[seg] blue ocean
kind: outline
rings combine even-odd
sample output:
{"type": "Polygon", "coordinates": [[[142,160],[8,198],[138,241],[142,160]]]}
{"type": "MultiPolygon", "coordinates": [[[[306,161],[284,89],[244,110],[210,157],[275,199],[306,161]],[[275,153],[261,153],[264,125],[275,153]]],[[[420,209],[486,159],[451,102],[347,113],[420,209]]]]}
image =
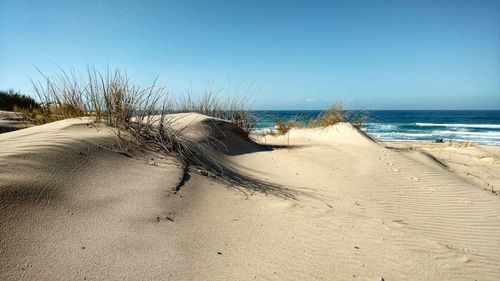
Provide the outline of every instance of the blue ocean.
{"type": "MultiPolygon", "coordinates": [[[[458,141],[469,141],[480,144],[487,144],[500,145],[500,110],[480,111],[467,111],[449,110],[445,111],[427,110],[377,110],[375,111],[362,111],[368,115],[368,121],[362,129],[368,134],[377,139],[385,141],[435,141],[438,139],[458,141]]],[[[308,121],[314,119],[319,115],[321,111],[287,111],[265,110],[252,111],[257,121],[256,131],[262,131],[274,128],[277,121],[308,121]]],[[[351,113],[356,113],[356,111],[351,111],[351,113]]]]}

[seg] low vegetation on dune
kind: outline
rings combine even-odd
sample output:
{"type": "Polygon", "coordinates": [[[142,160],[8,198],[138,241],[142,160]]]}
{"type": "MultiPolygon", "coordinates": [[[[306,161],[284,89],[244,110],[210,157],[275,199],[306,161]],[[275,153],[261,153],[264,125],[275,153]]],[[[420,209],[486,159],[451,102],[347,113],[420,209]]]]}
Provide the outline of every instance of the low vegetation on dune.
{"type": "Polygon", "coordinates": [[[279,135],[283,135],[287,134],[292,127],[292,125],[288,122],[279,120],[276,124],[276,128],[277,132],[279,135]]]}
{"type": "Polygon", "coordinates": [[[288,133],[292,128],[305,128],[309,127],[310,122],[306,121],[302,118],[297,118],[294,120],[290,120],[286,121],[282,120],[277,121],[276,124],[275,128],[279,135],[283,135],[288,133]]]}
{"type": "Polygon", "coordinates": [[[337,124],[337,123],[346,122],[347,119],[346,112],[342,103],[338,102],[326,110],[321,113],[320,114],[317,118],[311,121],[308,125],[308,127],[325,127],[337,124]]]}
{"type": "Polygon", "coordinates": [[[288,133],[292,128],[315,128],[322,127],[322,128],[334,125],[340,123],[344,122],[352,124],[356,129],[361,129],[368,120],[368,113],[361,111],[349,111],[344,109],[344,105],[340,102],[336,102],[334,105],[323,111],[316,118],[308,120],[304,118],[295,118],[296,120],[292,120],[286,121],[280,120],[276,122],[276,130],[279,135],[283,135],[288,133]]]}
{"type": "Polygon", "coordinates": [[[102,121],[110,126],[122,129],[129,129],[134,122],[138,123],[150,115],[161,114],[163,109],[160,103],[163,93],[163,88],[159,87],[154,83],[147,87],[141,87],[134,84],[130,81],[126,73],[116,70],[102,73],[92,69],[84,76],[78,76],[74,73],[69,74],[63,71],[52,76],[43,75],[44,79],[33,83],[34,88],[41,104],[40,110],[36,114],[34,121],[40,123],[78,117],[92,117],[97,122],[102,121]]]}
{"type": "Polygon", "coordinates": [[[119,70],[109,71],[102,73],[90,68],[85,76],[77,75],[73,72],[69,74],[63,71],[52,76],[42,75],[45,79],[33,83],[35,92],[39,98],[41,105],[40,110],[32,112],[40,116],[33,119],[37,124],[41,124],[57,120],[77,117],[92,116],[98,121],[106,121],[111,127],[126,128],[133,122],[139,121],[146,122],[149,116],[164,115],[171,113],[194,112],[226,120],[235,124],[248,133],[253,129],[255,123],[250,113],[250,103],[246,97],[229,97],[224,101],[216,91],[207,91],[199,97],[194,97],[190,94],[175,99],[169,95],[162,86],[157,85],[156,80],[150,86],[142,87],[132,83],[126,73],[119,70]]]}
{"type": "Polygon", "coordinates": [[[344,104],[340,102],[338,102],[326,110],[321,113],[317,119],[312,121],[309,125],[311,127],[325,127],[337,124],[342,122],[349,123],[358,129],[361,129],[368,120],[370,115],[365,111],[353,110],[346,110],[344,104]]]}
{"type": "Polygon", "coordinates": [[[251,103],[246,96],[238,96],[228,97],[224,100],[219,96],[219,92],[211,90],[207,90],[201,97],[195,97],[190,93],[178,99],[177,104],[178,104],[177,111],[180,112],[195,112],[217,118],[227,120],[241,128],[248,134],[250,133],[255,126],[255,121],[249,110],[251,103]]]}

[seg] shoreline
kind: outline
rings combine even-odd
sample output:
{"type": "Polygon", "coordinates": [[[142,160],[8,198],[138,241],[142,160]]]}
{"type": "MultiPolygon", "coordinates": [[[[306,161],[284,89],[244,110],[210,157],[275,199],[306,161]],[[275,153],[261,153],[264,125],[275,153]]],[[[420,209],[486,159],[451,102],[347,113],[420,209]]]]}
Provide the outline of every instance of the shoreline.
{"type": "MultiPolygon", "coordinates": [[[[347,116],[361,114],[365,115],[366,120],[362,122],[364,131],[373,137],[385,141],[435,141],[438,139],[442,139],[446,142],[450,140],[457,141],[470,141],[475,143],[492,145],[500,145],[500,110],[482,111],[474,110],[470,111],[464,110],[436,110],[432,111],[424,110],[395,110],[391,111],[383,110],[365,111],[346,111],[347,116]]],[[[261,111],[256,113],[256,118],[258,126],[257,131],[268,130],[274,126],[277,121],[302,123],[317,118],[321,111],[305,111],[301,113],[300,111],[261,111]]]]}
{"type": "MultiPolygon", "coordinates": [[[[500,142],[490,143],[481,142],[477,140],[461,140],[445,138],[444,137],[443,142],[436,142],[436,139],[423,140],[409,139],[384,139],[378,138],[371,132],[365,130],[361,130],[365,133],[371,137],[379,142],[383,142],[392,143],[390,142],[399,143],[413,143],[417,142],[426,143],[471,143],[475,145],[484,146],[500,147],[500,142]]],[[[278,130],[274,127],[267,127],[265,128],[257,128],[252,131],[252,134],[259,135],[276,135],[278,130]]],[[[399,133],[398,131],[393,133],[399,133]]]]}

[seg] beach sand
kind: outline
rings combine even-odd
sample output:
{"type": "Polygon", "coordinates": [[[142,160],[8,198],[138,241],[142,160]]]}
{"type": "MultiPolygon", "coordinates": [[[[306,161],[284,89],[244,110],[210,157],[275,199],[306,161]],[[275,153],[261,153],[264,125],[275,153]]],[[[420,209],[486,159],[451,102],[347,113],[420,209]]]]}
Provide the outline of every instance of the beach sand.
{"type": "Polygon", "coordinates": [[[417,160],[430,165],[439,165],[482,189],[490,191],[493,193],[500,195],[500,146],[496,146],[478,145],[466,142],[451,142],[441,143],[419,142],[385,142],[386,147],[399,151],[417,160]]]}
{"type": "MultiPolygon", "coordinates": [[[[267,136],[256,139],[260,145],[244,138],[238,129],[224,121],[193,114],[180,119],[179,127],[188,125],[185,135],[198,141],[215,139],[227,165],[240,172],[246,182],[229,186],[192,168],[186,182],[175,192],[183,178],[183,170],[175,158],[143,150],[125,135],[120,138],[109,128],[92,124],[86,119],[71,119],[0,135],[0,280],[498,280],[500,276],[500,197],[453,171],[451,151],[447,160],[438,152],[427,152],[435,158],[414,149],[391,148],[397,145],[373,142],[348,124],[340,124],[324,129],[292,129],[288,136],[267,136]],[[439,164],[434,158],[444,162],[446,166],[439,164]]],[[[495,170],[498,158],[479,157],[479,162],[495,170]]],[[[465,160],[471,167],[477,162],[465,160]]]]}

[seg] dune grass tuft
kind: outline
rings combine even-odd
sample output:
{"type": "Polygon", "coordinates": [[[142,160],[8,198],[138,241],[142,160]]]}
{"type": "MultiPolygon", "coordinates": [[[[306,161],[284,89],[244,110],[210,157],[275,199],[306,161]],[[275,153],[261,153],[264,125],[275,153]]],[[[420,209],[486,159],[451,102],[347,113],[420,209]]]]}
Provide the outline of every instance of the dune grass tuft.
{"type": "Polygon", "coordinates": [[[97,121],[104,121],[110,126],[122,129],[127,129],[135,118],[139,121],[143,121],[147,116],[160,113],[159,108],[160,100],[165,97],[162,87],[156,86],[156,80],[148,87],[137,86],[131,82],[125,72],[118,70],[109,70],[104,74],[90,67],[85,76],[75,74],[74,72],[68,73],[62,70],[51,77],[40,72],[44,78],[44,81],[33,82],[35,91],[41,101],[41,113],[45,116],[53,116],[53,119],[62,119],[89,116],[93,117],[97,121]]]}
{"type": "Polygon", "coordinates": [[[349,123],[355,127],[355,128],[360,129],[368,122],[369,118],[369,113],[365,111],[357,110],[353,110],[349,111],[344,109],[344,105],[340,102],[336,102],[333,106],[321,113],[317,119],[309,123],[307,127],[325,127],[333,125],[344,122],[349,123]]]}
{"type": "Polygon", "coordinates": [[[287,134],[292,127],[290,126],[288,122],[282,121],[278,121],[276,124],[276,128],[278,135],[283,135],[287,134]]]}
{"type": "Polygon", "coordinates": [[[190,93],[178,99],[177,104],[178,104],[177,108],[179,112],[195,112],[209,116],[226,120],[238,126],[248,135],[255,126],[255,120],[250,112],[249,108],[251,104],[246,96],[239,96],[227,97],[224,101],[220,96],[220,91],[213,91],[212,89],[205,91],[203,95],[197,98],[192,96],[190,93]]]}
{"type": "Polygon", "coordinates": [[[311,121],[308,125],[308,127],[325,127],[337,124],[337,123],[346,122],[346,112],[342,103],[338,102],[333,105],[333,106],[326,110],[321,113],[320,114],[316,119],[311,121]]]}
{"type": "Polygon", "coordinates": [[[340,102],[336,102],[334,105],[319,114],[317,118],[309,120],[303,117],[299,117],[288,121],[278,120],[276,123],[276,130],[279,135],[285,135],[293,128],[310,128],[327,127],[344,122],[351,123],[356,128],[360,130],[369,119],[368,113],[363,111],[348,111],[344,109],[344,105],[340,102]]]}

